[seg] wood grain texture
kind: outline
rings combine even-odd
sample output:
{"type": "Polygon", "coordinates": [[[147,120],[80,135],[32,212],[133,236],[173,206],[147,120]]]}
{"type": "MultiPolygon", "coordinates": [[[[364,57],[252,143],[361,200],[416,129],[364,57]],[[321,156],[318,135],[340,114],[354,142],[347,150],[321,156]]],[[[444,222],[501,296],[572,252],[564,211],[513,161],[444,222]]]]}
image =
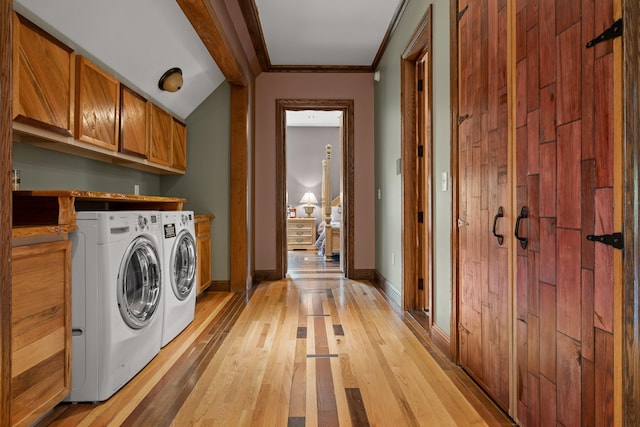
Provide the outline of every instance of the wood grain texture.
{"type": "Polygon", "coordinates": [[[83,56],[76,56],[76,87],[75,114],[76,118],[74,136],[78,140],[99,146],[111,151],[117,151],[118,147],[120,104],[120,89],[118,80],[83,56]]]}
{"type": "Polygon", "coordinates": [[[14,31],[13,50],[13,115],[14,119],[50,129],[58,133],[70,136],[74,127],[75,57],[72,49],[63,44],[20,15],[14,13],[13,24],[14,31]]]}
{"type": "Polygon", "coordinates": [[[186,170],[187,166],[187,126],[173,117],[172,126],[172,160],[171,167],[181,170],[186,170]]]}
{"type": "Polygon", "coordinates": [[[120,108],[119,151],[125,153],[132,154],[143,158],[147,158],[149,138],[149,120],[147,102],[145,98],[123,84],[120,84],[120,108]]]}
{"type": "Polygon", "coordinates": [[[148,158],[152,161],[167,166],[171,165],[173,152],[172,145],[173,134],[172,131],[172,117],[166,112],[156,105],[152,103],[150,105],[150,136],[148,158]]]}
{"type": "MultiPolygon", "coordinates": [[[[626,25],[623,30],[623,50],[624,72],[623,76],[624,124],[623,134],[624,168],[624,222],[625,246],[622,315],[623,319],[622,344],[622,365],[620,375],[624,378],[640,378],[640,329],[630,325],[637,325],[640,314],[640,285],[636,278],[640,276],[640,229],[637,222],[640,196],[640,184],[636,178],[640,172],[640,133],[636,130],[640,128],[640,46],[640,28],[636,25],[626,25]]],[[[640,406],[636,404],[640,399],[640,381],[624,381],[622,388],[622,425],[629,427],[640,424],[640,406]]],[[[640,4],[632,0],[622,0],[623,14],[627,22],[640,22],[640,4]]]]}
{"type": "Polygon", "coordinates": [[[63,399],[71,391],[71,242],[67,240],[55,242],[15,247],[12,251],[12,324],[11,331],[12,341],[11,420],[12,425],[28,425],[40,417],[63,399]]]}
{"type": "Polygon", "coordinates": [[[107,401],[99,404],[62,404],[37,425],[151,425],[157,426],[206,425],[261,426],[290,425],[424,425],[455,426],[512,425],[482,394],[463,372],[431,346],[424,331],[398,316],[372,285],[339,278],[332,271],[298,265],[299,272],[316,272],[313,277],[282,280],[260,284],[248,298],[241,294],[206,292],[197,298],[195,321],[172,342],[134,379],[107,401]],[[335,335],[335,324],[342,324],[344,335],[335,335]],[[299,329],[308,325],[307,334],[298,334],[299,329]]]}
{"type": "Polygon", "coordinates": [[[196,238],[197,264],[197,293],[198,295],[211,285],[212,279],[211,252],[211,222],[216,215],[202,215],[196,215],[194,223],[196,238]]]}
{"type": "Polygon", "coordinates": [[[13,98],[12,83],[12,40],[13,2],[9,0],[0,0],[0,170],[4,172],[0,173],[0,202],[3,207],[0,211],[0,425],[10,425],[10,419],[11,395],[10,391],[11,371],[11,253],[12,204],[11,197],[10,172],[12,161],[12,133],[10,124],[12,120],[12,102],[13,98]]]}

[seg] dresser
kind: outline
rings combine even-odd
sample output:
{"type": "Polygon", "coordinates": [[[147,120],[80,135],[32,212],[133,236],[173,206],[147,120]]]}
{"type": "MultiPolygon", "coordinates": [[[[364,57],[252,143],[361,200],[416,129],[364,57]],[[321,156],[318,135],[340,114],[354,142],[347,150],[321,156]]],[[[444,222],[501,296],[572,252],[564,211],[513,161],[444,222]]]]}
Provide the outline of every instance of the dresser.
{"type": "Polygon", "coordinates": [[[294,250],[298,249],[303,250],[316,250],[315,244],[316,236],[316,219],[312,217],[313,218],[288,218],[287,225],[287,244],[288,250],[294,250]]]}

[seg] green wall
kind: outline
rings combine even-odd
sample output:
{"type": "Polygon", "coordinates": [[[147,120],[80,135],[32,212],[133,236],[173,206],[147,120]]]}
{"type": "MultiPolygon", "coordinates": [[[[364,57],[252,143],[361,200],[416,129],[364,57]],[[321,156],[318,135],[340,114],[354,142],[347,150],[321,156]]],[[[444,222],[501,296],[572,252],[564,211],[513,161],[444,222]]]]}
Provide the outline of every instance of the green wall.
{"type": "Polygon", "coordinates": [[[230,86],[225,81],[186,118],[187,130],[187,173],[179,176],[167,175],[160,177],[160,186],[162,194],[166,196],[185,197],[187,201],[184,206],[184,210],[191,210],[197,213],[212,213],[216,215],[212,223],[212,280],[225,281],[229,279],[230,216],[229,218],[230,200],[230,86]]]}
{"type": "Polygon", "coordinates": [[[70,189],[88,191],[95,191],[134,194],[134,185],[139,185],[140,194],[151,195],[160,195],[160,177],[156,174],[145,172],[54,151],[25,144],[14,142],[12,168],[20,170],[21,178],[21,190],[66,190],[70,189]]]}
{"type": "Polygon", "coordinates": [[[451,295],[451,190],[449,185],[446,192],[441,190],[441,176],[444,171],[450,178],[450,111],[449,0],[434,0],[430,1],[410,0],[397,28],[379,64],[380,81],[375,83],[375,158],[376,200],[376,268],[401,294],[403,289],[401,256],[402,252],[402,178],[397,169],[397,160],[401,158],[401,56],[419,25],[429,5],[433,8],[433,85],[432,89],[433,103],[433,168],[434,222],[433,226],[434,238],[434,323],[446,333],[450,335],[451,295]]]}

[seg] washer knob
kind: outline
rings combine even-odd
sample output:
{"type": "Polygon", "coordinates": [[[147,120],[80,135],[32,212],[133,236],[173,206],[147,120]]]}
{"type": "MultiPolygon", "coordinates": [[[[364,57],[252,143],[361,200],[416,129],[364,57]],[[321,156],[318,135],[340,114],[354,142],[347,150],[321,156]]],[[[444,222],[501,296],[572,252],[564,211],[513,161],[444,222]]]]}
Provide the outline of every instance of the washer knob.
{"type": "Polygon", "coordinates": [[[146,228],[148,222],[147,218],[140,215],[138,218],[138,223],[140,228],[142,229],[146,228]]]}

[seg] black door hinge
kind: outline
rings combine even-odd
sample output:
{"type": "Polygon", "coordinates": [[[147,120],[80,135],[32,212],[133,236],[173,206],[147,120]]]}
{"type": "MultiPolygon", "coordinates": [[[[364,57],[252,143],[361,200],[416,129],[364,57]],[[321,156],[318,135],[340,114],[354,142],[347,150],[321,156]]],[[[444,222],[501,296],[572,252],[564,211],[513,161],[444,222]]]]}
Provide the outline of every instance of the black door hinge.
{"type": "Polygon", "coordinates": [[[458,12],[457,17],[457,21],[459,22],[462,18],[464,14],[465,14],[469,7],[469,5],[468,5],[463,8],[463,9],[458,12]]]}
{"type": "Polygon", "coordinates": [[[420,158],[424,156],[424,147],[423,145],[419,145],[417,154],[420,158]]]}
{"type": "Polygon", "coordinates": [[[595,242],[603,243],[607,245],[611,246],[617,249],[624,249],[624,238],[623,233],[615,233],[607,235],[586,235],[587,240],[595,242]]]}
{"type": "Polygon", "coordinates": [[[623,19],[621,18],[616,21],[608,28],[598,36],[591,40],[586,44],[586,48],[590,48],[601,42],[622,36],[623,24],[623,19]]]}
{"type": "Polygon", "coordinates": [[[419,79],[417,82],[417,88],[418,92],[422,92],[423,90],[423,79],[419,79]]]}
{"type": "Polygon", "coordinates": [[[418,281],[418,290],[423,290],[424,288],[424,280],[423,278],[419,278],[418,281]]]}
{"type": "Polygon", "coordinates": [[[424,213],[423,211],[419,211],[418,214],[418,223],[423,223],[424,221],[424,213]]]}

